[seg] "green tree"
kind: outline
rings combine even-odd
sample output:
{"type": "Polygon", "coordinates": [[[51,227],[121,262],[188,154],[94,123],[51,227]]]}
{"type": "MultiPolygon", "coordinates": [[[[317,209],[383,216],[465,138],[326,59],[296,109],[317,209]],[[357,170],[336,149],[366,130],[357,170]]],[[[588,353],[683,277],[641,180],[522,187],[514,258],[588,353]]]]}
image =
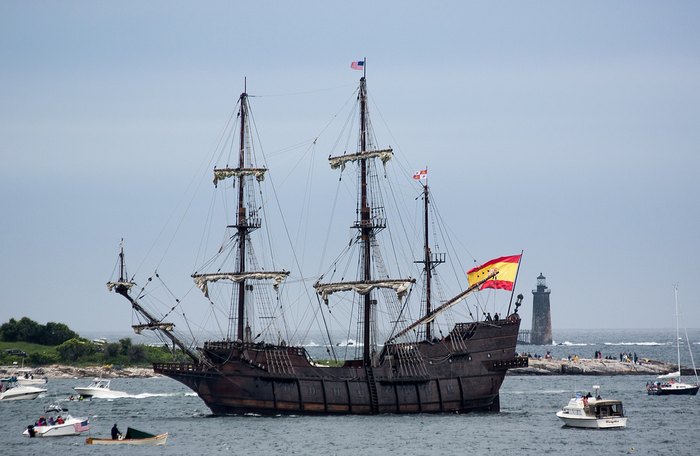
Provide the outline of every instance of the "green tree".
{"type": "Polygon", "coordinates": [[[58,345],[72,338],[79,338],[78,334],[68,328],[68,326],[62,323],[49,322],[44,326],[26,317],[22,317],[19,321],[12,318],[6,323],[0,326],[0,341],[13,342],[28,342],[43,345],[58,345]]]}
{"type": "Polygon", "coordinates": [[[78,361],[80,358],[94,354],[96,351],[94,344],[78,338],[73,338],[57,346],[56,350],[61,360],[73,362],[78,361]]]}
{"type": "Polygon", "coordinates": [[[29,354],[26,360],[26,364],[33,366],[38,366],[52,364],[57,363],[58,359],[55,353],[49,353],[35,352],[29,354]]]}
{"type": "Polygon", "coordinates": [[[119,344],[121,344],[121,349],[120,351],[122,355],[128,356],[129,352],[129,350],[132,346],[132,342],[130,338],[124,338],[119,340],[119,344]]]}
{"type": "Polygon", "coordinates": [[[41,342],[35,342],[45,345],[59,345],[68,340],[75,338],[79,338],[78,334],[68,328],[68,326],[62,323],[49,322],[45,325],[41,339],[41,342]]]}
{"type": "Polygon", "coordinates": [[[13,318],[6,323],[0,326],[0,340],[11,342],[22,341],[37,343],[36,340],[40,338],[40,334],[42,329],[38,323],[26,317],[24,317],[18,321],[13,318]]]}
{"type": "Polygon", "coordinates": [[[136,345],[132,345],[129,349],[128,354],[128,358],[130,362],[140,362],[146,360],[146,351],[143,344],[136,345]]]}
{"type": "Polygon", "coordinates": [[[104,346],[104,355],[106,360],[111,360],[115,358],[120,354],[122,345],[118,343],[109,343],[104,346]]]}

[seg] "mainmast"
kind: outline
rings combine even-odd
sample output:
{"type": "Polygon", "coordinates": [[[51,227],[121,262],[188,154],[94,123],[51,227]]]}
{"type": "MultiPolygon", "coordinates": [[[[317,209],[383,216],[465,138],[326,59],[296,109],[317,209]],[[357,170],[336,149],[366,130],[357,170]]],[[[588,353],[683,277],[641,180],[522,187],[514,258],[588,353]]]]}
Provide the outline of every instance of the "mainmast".
{"type": "MultiPolygon", "coordinates": [[[[379,159],[384,164],[393,157],[392,148],[378,150],[374,149],[368,112],[366,80],[364,75],[360,80],[359,95],[359,104],[360,116],[358,152],[328,158],[332,169],[343,168],[350,162],[357,162],[359,169],[359,185],[358,204],[359,216],[353,225],[359,232],[360,255],[359,260],[359,280],[330,283],[315,283],[314,288],[326,302],[330,294],[342,291],[354,291],[360,295],[361,309],[363,352],[362,357],[364,365],[371,367],[376,349],[373,330],[376,302],[373,292],[376,288],[392,289],[396,292],[398,299],[403,299],[416,279],[392,279],[385,275],[379,278],[373,278],[373,256],[378,254],[374,249],[376,234],[387,225],[383,215],[383,208],[373,206],[373,199],[380,197],[371,193],[377,188],[369,183],[372,178],[376,178],[372,160],[379,159]]],[[[377,267],[382,267],[379,262],[377,267]]]]}
{"type": "MultiPolygon", "coordinates": [[[[367,281],[371,280],[371,240],[374,230],[370,218],[370,209],[367,194],[367,159],[363,157],[360,161],[360,171],[361,175],[360,182],[361,205],[360,206],[360,227],[362,246],[362,280],[367,281]]],[[[372,306],[372,296],[370,291],[364,295],[364,303],[363,316],[364,320],[363,335],[363,360],[366,365],[370,365],[371,361],[371,338],[372,306]]],[[[367,150],[367,133],[366,80],[364,76],[360,79],[360,150],[363,151],[367,150]]]]}
{"type": "MultiPolygon", "coordinates": [[[[246,264],[245,260],[246,252],[246,239],[249,231],[255,227],[249,227],[246,221],[246,212],[244,194],[245,176],[242,174],[238,176],[238,197],[237,220],[235,227],[237,229],[238,241],[238,273],[244,273],[246,269],[246,264]]],[[[244,91],[240,96],[240,109],[239,162],[239,169],[245,169],[245,154],[246,126],[248,106],[247,101],[248,97],[244,87],[244,91]]],[[[238,284],[237,332],[237,339],[242,341],[246,339],[244,337],[245,299],[245,290],[246,282],[243,278],[238,284]]]]}

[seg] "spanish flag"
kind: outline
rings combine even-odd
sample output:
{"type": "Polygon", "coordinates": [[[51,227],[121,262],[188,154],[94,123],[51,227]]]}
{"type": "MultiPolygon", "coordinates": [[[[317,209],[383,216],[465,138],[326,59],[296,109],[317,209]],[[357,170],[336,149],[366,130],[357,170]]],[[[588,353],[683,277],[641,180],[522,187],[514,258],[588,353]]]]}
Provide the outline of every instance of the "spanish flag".
{"type": "Polygon", "coordinates": [[[498,275],[480,285],[480,289],[490,288],[501,289],[512,291],[516,276],[521,255],[508,256],[500,257],[489,261],[468,271],[467,274],[470,285],[472,285],[487,277],[491,271],[498,271],[498,275]]]}

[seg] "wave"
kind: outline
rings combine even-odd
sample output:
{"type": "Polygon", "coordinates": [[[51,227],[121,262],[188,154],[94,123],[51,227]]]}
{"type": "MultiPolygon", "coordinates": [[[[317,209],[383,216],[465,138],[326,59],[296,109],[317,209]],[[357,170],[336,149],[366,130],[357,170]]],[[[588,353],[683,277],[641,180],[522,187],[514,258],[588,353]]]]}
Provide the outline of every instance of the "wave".
{"type": "Polygon", "coordinates": [[[336,346],[344,347],[349,346],[363,346],[363,344],[357,342],[356,340],[352,339],[348,339],[345,341],[343,341],[336,343],[336,346]]]}
{"type": "Polygon", "coordinates": [[[589,346],[589,345],[593,346],[596,344],[590,343],[592,344],[586,343],[577,343],[566,341],[557,345],[572,346],[589,346]]]}
{"type": "Polygon", "coordinates": [[[604,345],[613,346],[666,346],[670,343],[663,342],[605,342],[604,345]]]}
{"type": "MultiPolygon", "coordinates": [[[[115,397],[107,398],[101,398],[97,397],[90,399],[85,399],[86,401],[95,400],[105,400],[109,402],[116,400],[127,399],[144,399],[156,397],[174,397],[183,396],[183,392],[169,393],[144,393],[146,392],[138,394],[126,394],[115,397]]],[[[193,395],[194,397],[198,395],[195,393],[184,393],[185,396],[193,395]]]]}
{"type": "Polygon", "coordinates": [[[544,394],[548,395],[553,394],[560,394],[567,393],[567,390],[530,390],[526,391],[512,391],[508,393],[512,394],[523,395],[528,394],[526,395],[537,394],[544,394]]]}
{"type": "Polygon", "coordinates": [[[310,340],[307,344],[301,345],[304,347],[319,347],[320,345],[312,340],[310,340]]]}
{"type": "Polygon", "coordinates": [[[173,397],[180,396],[183,394],[181,393],[143,393],[139,394],[126,396],[130,398],[141,399],[155,397],[173,397]]]}

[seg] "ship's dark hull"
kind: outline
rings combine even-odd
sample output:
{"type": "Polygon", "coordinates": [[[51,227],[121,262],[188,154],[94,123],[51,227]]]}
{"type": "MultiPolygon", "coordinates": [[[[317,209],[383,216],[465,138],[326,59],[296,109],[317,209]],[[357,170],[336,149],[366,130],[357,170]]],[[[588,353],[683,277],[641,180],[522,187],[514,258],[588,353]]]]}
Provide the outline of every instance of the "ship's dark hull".
{"type": "Polygon", "coordinates": [[[391,344],[384,347],[375,366],[369,369],[356,360],[337,367],[321,367],[310,361],[304,348],[234,342],[209,342],[200,350],[212,365],[171,363],[154,365],[154,371],[179,381],[198,393],[214,414],[244,414],[249,413],[265,415],[290,414],[318,415],[345,414],[464,412],[474,410],[499,411],[499,391],[508,368],[527,366],[527,359],[515,357],[515,348],[520,321],[517,317],[494,323],[459,324],[445,339],[413,344],[391,344]]]}

